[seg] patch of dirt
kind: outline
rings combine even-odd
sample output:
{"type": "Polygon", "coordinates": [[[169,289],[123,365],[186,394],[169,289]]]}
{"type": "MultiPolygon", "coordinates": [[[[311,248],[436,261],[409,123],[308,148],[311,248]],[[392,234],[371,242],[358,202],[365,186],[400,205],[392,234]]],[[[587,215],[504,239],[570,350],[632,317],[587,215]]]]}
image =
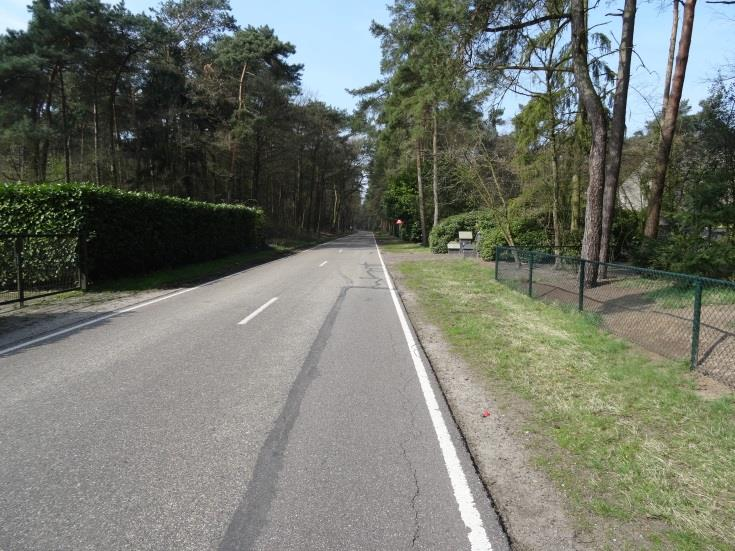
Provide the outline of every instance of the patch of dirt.
{"type": "MultiPolygon", "coordinates": [[[[585,290],[584,301],[584,310],[598,314],[605,329],[661,356],[679,360],[688,360],[691,352],[693,304],[682,307],[675,307],[657,303],[649,295],[651,288],[642,283],[638,286],[625,286],[625,280],[619,281],[609,279],[592,289],[585,290]]],[[[702,307],[699,341],[698,370],[735,389],[735,304],[707,305],[702,307]]],[[[578,279],[575,272],[567,270],[556,270],[550,265],[540,265],[534,268],[533,294],[535,298],[545,301],[576,306],[578,302],[578,279]]],[[[502,262],[500,268],[504,281],[524,291],[527,287],[528,267],[518,268],[514,263],[502,262]]]]}
{"type": "Polygon", "coordinates": [[[697,394],[701,397],[707,400],[714,400],[728,396],[732,396],[735,392],[728,386],[706,375],[696,372],[693,374],[695,381],[697,394]]]}
{"type": "Polygon", "coordinates": [[[558,484],[536,465],[535,458],[545,455],[543,449],[556,445],[547,439],[542,440],[527,429],[532,416],[532,405],[517,396],[491,385],[489,379],[469,366],[452,348],[439,328],[430,323],[418,303],[416,295],[402,284],[402,278],[393,267],[403,260],[402,255],[384,254],[386,262],[421,344],[442,388],[454,417],[464,436],[482,479],[489,491],[507,530],[513,549],[517,551],[548,550],[594,550],[620,546],[624,541],[636,547],[645,547],[646,522],[629,525],[597,518],[583,528],[573,514],[566,496],[558,484]],[[482,417],[483,408],[489,410],[490,416],[482,417]]]}

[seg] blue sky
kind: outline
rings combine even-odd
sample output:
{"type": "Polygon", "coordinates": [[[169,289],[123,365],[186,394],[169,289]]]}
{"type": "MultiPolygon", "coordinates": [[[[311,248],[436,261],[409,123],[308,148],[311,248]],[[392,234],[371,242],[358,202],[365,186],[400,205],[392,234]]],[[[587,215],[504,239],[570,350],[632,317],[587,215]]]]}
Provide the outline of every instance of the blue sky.
{"type": "MultiPolygon", "coordinates": [[[[379,78],[380,51],[378,41],[370,35],[369,26],[372,19],[385,23],[389,19],[385,0],[289,0],[245,1],[231,0],[234,15],[240,25],[270,25],[281,39],[293,42],[297,51],[293,61],[304,64],[303,85],[307,92],[332,105],[349,110],[354,107],[355,101],[344,89],[361,87],[379,78]]],[[[634,42],[639,57],[634,58],[628,120],[629,133],[642,127],[645,121],[651,118],[651,107],[658,109],[660,105],[671,21],[671,9],[669,1],[662,10],[660,0],[649,3],[640,3],[634,42]]],[[[694,33],[684,95],[694,107],[706,96],[711,80],[721,65],[735,65],[735,6],[712,6],[700,0],[695,17],[694,33]]],[[[28,19],[26,8],[27,0],[0,0],[0,28],[24,28],[28,19]]],[[[126,4],[131,11],[141,12],[159,3],[151,0],[129,0],[126,4]]],[[[515,113],[523,98],[510,96],[504,102],[507,120],[515,113]]],[[[612,31],[615,37],[619,37],[619,18],[602,16],[599,21],[610,21],[609,25],[598,30],[612,31]]],[[[610,12],[622,5],[622,0],[601,5],[598,13],[610,12]]],[[[613,55],[608,61],[616,70],[618,62],[613,55]]]]}

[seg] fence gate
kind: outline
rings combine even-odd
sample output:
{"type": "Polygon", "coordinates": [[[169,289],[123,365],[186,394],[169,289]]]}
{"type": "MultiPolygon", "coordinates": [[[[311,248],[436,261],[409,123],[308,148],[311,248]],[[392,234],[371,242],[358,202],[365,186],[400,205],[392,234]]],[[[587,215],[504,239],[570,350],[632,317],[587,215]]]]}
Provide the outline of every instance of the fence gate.
{"type": "Polygon", "coordinates": [[[16,303],[23,305],[25,301],[75,289],[86,290],[87,281],[86,272],[86,239],[79,234],[66,234],[41,233],[37,234],[0,234],[0,306],[16,303]]]}

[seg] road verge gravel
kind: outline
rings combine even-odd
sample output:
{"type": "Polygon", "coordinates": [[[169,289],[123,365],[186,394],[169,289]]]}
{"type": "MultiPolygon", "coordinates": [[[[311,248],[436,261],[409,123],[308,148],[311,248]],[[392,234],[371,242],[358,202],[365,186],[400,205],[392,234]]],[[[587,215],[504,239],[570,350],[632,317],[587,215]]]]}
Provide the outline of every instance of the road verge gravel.
{"type": "Polygon", "coordinates": [[[426,259],[423,255],[412,255],[384,252],[384,258],[423,349],[430,362],[457,423],[465,438],[481,477],[489,492],[502,519],[513,549],[521,551],[546,549],[563,550],[591,549],[593,540],[590,535],[576,531],[574,520],[554,482],[543,472],[535,467],[531,453],[528,449],[532,436],[522,429],[526,422],[521,412],[529,406],[515,396],[504,395],[499,389],[494,389],[453,351],[439,328],[429,322],[422,310],[414,293],[403,285],[401,273],[395,269],[397,262],[426,259]],[[491,414],[486,417],[481,414],[486,409],[491,414]],[[513,408],[507,407],[512,399],[513,408]]]}

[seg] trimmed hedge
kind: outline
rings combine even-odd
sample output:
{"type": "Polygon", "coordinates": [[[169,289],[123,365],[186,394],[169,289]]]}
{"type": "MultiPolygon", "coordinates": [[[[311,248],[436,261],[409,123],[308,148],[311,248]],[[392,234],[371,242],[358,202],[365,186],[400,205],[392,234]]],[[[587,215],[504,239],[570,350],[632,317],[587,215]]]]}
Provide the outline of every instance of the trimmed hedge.
{"type": "Polygon", "coordinates": [[[208,260],[263,246],[264,214],[258,209],[238,205],[206,203],[148,193],[129,192],[87,184],[0,184],[0,233],[32,233],[49,232],[68,233],[82,230],[89,235],[88,251],[90,278],[98,279],[135,274],[208,260]]]}

